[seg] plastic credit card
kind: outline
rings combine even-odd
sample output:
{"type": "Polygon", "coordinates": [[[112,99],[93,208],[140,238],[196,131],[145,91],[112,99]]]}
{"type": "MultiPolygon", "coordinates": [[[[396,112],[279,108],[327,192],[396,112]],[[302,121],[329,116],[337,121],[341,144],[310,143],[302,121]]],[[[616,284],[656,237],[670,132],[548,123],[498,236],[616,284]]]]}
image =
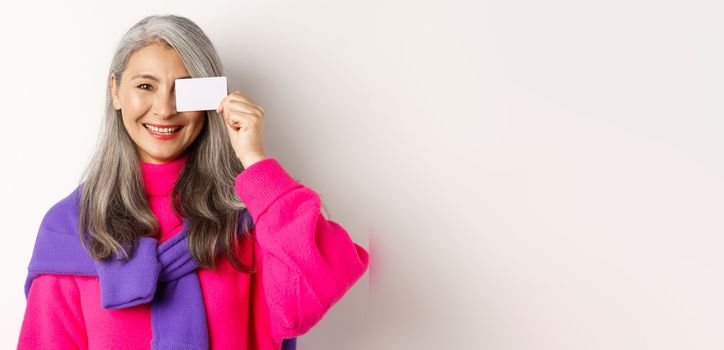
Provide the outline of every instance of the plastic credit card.
{"type": "Polygon", "coordinates": [[[175,84],[176,108],[177,112],[212,110],[216,110],[222,99],[228,95],[227,84],[227,79],[224,75],[220,77],[192,78],[176,79],[175,84]]]}

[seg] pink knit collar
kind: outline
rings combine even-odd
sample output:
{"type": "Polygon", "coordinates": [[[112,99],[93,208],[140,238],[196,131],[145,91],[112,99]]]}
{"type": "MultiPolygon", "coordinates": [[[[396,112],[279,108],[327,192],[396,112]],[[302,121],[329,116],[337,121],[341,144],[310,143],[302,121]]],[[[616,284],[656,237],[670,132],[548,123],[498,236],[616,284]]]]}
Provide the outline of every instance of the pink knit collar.
{"type": "Polygon", "coordinates": [[[156,197],[163,196],[170,196],[175,182],[186,162],[189,156],[189,154],[185,152],[178,158],[170,162],[159,164],[141,162],[143,179],[146,192],[148,196],[156,197]]]}

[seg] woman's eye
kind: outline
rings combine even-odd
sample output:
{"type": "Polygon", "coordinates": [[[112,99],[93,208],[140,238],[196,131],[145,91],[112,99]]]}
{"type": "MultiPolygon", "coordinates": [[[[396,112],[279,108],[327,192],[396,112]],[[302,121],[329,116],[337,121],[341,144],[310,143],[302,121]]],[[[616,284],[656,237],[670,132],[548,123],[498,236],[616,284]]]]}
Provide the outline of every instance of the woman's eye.
{"type": "Polygon", "coordinates": [[[151,87],[150,84],[144,83],[142,85],[141,83],[138,87],[145,90],[149,89],[151,87]],[[149,88],[144,88],[147,87],[149,88]]]}

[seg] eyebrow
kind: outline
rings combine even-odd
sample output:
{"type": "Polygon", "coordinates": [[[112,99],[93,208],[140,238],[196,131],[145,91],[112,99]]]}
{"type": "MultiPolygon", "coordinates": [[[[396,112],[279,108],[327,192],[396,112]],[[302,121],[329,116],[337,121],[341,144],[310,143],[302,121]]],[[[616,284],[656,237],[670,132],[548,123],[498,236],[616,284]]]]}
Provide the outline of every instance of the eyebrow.
{"type": "MultiPolygon", "coordinates": [[[[152,80],[157,82],[160,81],[158,78],[153,75],[149,74],[136,74],[130,79],[137,79],[139,78],[152,80]]],[[[176,78],[177,79],[182,79],[191,78],[191,76],[185,76],[176,78]]]]}

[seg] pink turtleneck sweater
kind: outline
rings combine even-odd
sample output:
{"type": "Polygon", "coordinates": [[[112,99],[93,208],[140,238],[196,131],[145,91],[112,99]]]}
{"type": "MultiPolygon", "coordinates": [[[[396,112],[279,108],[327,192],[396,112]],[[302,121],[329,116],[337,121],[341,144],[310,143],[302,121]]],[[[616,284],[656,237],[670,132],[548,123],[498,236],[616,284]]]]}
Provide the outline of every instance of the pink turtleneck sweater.
{"type": "MultiPolygon", "coordinates": [[[[258,272],[254,274],[243,273],[234,269],[227,258],[221,256],[217,270],[199,269],[198,274],[205,304],[211,349],[280,350],[282,339],[302,335],[322,319],[324,315],[366,271],[368,264],[368,253],[353,241],[342,226],[323,217],[320,212],[321,201],[317,193],[293,179],[274,158],[266,158],[250,166],[235,178],[235,188],[239,197],[246,205],[255,225],[253,232],[254,240],[243,239],[242,248],[238,255],[244,265],[251,265],[252,250],[258,272]]],[[[152,334],[149,304],[115,310],[101,308],[98,277],[44,274],[35,278],[30,289],[17,349],[150,349],[152,334]]],[[[175,181],[189,156],[185,155],[174,161],[163,164],[142,163],[142,171],[148,202],[160,225],[160,243],[182,230],[182,217],[176,215],[171,208],[170,195],[175,181]]]]}

